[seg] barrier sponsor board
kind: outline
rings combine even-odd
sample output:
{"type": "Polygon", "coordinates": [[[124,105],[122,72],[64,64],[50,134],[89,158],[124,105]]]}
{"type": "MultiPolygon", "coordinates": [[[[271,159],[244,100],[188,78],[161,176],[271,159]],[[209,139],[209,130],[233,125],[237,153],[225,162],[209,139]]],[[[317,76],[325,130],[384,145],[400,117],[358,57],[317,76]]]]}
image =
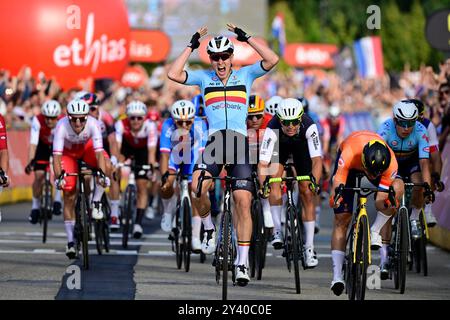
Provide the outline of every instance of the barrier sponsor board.
{"type": "Polygon", "coordinates": [[[167,59],[171,49],[171,41],[169,37],[165,32],[158,30],[131,30],[130,37],[129,53],[130,53],[129,57],[130,61],[137,62],[161,62],[167,59]]]}
{"type": "Polygon", "coordinates": [[[287,44],[285,49],[284,58],[287,64],[294,67],[299,67],[306,68],[311,67],[330,68],[334,67],[333,55],[338,52],[337,46],[328,44],[306,44],[295,43],[291,44],[287,44]]]}

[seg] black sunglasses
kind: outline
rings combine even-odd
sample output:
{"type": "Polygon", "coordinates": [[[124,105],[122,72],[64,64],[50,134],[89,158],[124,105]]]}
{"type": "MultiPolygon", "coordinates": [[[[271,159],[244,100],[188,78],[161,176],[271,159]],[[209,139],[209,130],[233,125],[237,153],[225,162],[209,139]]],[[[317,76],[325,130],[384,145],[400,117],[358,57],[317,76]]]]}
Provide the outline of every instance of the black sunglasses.
{"type": "Polygon", "coordinates": [[[256,117],[257,120],[260,120],[263,116],[263,114],[256,114],[254,115],[249,115],[247,116],[247,120],[251,121],[252,120],[256,117]]]}
{"type": "Polygon", "coordinates": [[[93,112],[97,110],[98,109],[97,106],[90,106],[90,111],[93,112]]]}
{"type": "Polygon", "coordinates": [[[176,121],[177,125],[181,126],[185,125],[187,126],[192,124],[192,121],[190,120],[178,120],[176,121]]]}
{"type": "Polygon", "coordinates": [[[224,61],[225,61],[229,59],[231,55],[227,53],[223,54],[211,54],[210,57],[213,61],[219,61],[221,58],[223,62],[224,61]]]}
{"type": "Polygon", "coordinates": [[[281,124],[284,126],[288,126],[292,124],[294,126],[296,126],[300,124],[301,123],[301,119],[294,119],[292,120],[280,120],[281,124]]]}
{"type": "Polygon", "coordinates": [[[76,123],[77,121],[78,119],[80,123],[85,123],[87,120],[87,116],[81,117],[77,117],[69,116],[69,118],[71,122],[76,123]]]}
{"type": "Polygon", "coordinates": [[[403,120],[395,119],[396,124],[401,127],[404,128],[410,128],[415,126],[416,122],[416,120],[403,120]]]}
{"type": "Polygon", "coordinates": [[[144,119],[144,117],[140,116],[132,116],[128,118],[132,121],[140,121],[144,119]]]}

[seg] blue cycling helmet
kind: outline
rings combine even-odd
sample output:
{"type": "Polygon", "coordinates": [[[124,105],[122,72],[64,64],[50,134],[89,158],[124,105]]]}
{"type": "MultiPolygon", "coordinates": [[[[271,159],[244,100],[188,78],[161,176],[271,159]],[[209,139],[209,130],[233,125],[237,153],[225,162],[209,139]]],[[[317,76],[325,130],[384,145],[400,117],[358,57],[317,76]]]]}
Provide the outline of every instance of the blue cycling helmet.
{"type": "Polygon", "coordinates": [[[195,115],[201,117],[205,117],[204,106],[203,98],[201,94],[197,94],[192,100],[192,104],[193,103],[195,107],[196,113],[195,115]]]}

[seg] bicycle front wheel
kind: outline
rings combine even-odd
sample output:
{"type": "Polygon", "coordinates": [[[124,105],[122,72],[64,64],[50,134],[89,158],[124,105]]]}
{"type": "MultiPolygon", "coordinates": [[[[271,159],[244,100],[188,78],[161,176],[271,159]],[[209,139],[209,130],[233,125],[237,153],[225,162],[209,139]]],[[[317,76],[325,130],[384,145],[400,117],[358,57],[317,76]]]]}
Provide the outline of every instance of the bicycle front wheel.
{"type": "Polygon", "coordinates": [[[89,269],[89,255],[88,251],[89,231],[89,220],[87,208],[86,196],[83,192],[80,195],[80,210],[82,225],[82,249],[83,261],[83,265],[85,269],[89,269]]]}
{"type": "Polygon", "coordinates": [[[128,185],[125,191],[124,208],[122,215],[122,244],[123,248],[128,248],[128,242],[130,230],[132,223],[133,212],[135,207],[136,189],[135,185],[128,185]]]}
{"type": "Polygon", "coordinates": [[[401,208],[398,213],[398,219],[397,223],[399,224],[397,229],[399,233],[396,237],[398,242],[397,253],[396,251],[397,261],[395,273],[397,274],[396,288],[396,289],[400,288],[400,293],[403,294],[405,293],[406,278],[407,260],[409,247],[408,240],[409,242],[408,231],[408,213],[406,208],[401,208]],[[398,288],[397,286],[398,281],[398,288]]]}
{"type": "Polygon", "coordinates": [[[368,229],[368,219],[367,215],[361,215],[360,220],[357,232],[356,255],[356,263],[354,264],[356,297],[357,300],[364,300],[365,296],[366,283],[367,269],[369,263],[368,258],[370,247],[368,229]]]}
{"type": "Polygon", "coordinates": [[[297,214],[296,207],[292,206],[288,208],[289,223],[291,235],[292,253],[292,260],[294,267],[295,285],[297,294],[301,293],[300,283],[299,262],[300,256],[299,241],[298,243],[299,236],[298,231],[299,233],[297,214]]]}
{"type": "Polygon", "coordinates": [[[426,228],[425,223],[424,213],[422,209],[419,218],[420,223],[422,232],[420,244],[421,262],[422,269],[423,271],[423,275],[426,276],[428,275],[427,253],[426,249],[427,243],[426,228]]]}
{"type": "Polygon", "coordinates": [[[222,233],[223,231],[222,240],[222,297],[223,300],[227,300],[227,285],[228,277],[229,261],[229,257],[232,238],[231,240],[231,212],[223,212],[223,226],[222,233]]]}
{"type": "Polygon", "coordinates": [[[183,233],[182,231],[183,239],[183,253],[184,267],[186,272],[188,272],[190,268],[191,243],[192,239],[192,235],[191,214],[191,208],[189,202],[186,197],[183,201],[183,233]]]}

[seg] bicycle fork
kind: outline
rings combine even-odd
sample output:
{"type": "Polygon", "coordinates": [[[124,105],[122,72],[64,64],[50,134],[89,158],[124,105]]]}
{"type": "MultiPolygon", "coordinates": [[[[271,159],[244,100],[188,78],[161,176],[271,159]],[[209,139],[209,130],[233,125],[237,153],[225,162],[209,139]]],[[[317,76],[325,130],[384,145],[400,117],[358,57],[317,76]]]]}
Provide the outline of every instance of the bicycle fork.
{"type": "MultiPolygon", "coordinates": [[[[359,230],[361,218],[364,216],[366,217],[366,221],[368,222],[368,217],[366,209],[367,203],[367,198],[360,198],[359,213],[356,220],[356,224],[354,229],[353,230],[354,234],[353,235],[354,242],[353,240],[353,261],[354,265],[356,263],[357,243],[358,234],[357,234],[359,230]]],[[[371,244],[370,229],[369,225],[367,222],[366,230],[368,237],[369,246],[368,247],[368,260],[369,266],[371,263],[371,253],[370,242],[371,244]]]]}

